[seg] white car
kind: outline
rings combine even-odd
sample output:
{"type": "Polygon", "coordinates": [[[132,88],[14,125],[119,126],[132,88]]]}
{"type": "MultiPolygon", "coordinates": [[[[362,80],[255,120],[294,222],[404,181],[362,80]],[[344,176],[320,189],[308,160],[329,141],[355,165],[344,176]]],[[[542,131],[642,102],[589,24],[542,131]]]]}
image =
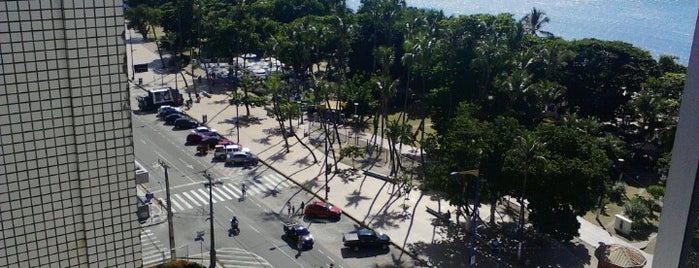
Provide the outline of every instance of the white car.
{"type": "Polygon", "coordinates": [[[213,129],[208,129],[210,128],[203,126],[202,126],[195,128],[192,132],[207,136],[218,136],[218,134],[217,130],[213,129]]]}
{"type": "Polygon", "coordinates": [[[228,155],[238,152],[250,153],[250,148],[240,146],[239,144],[233,144],[229,145],[216,145],[216,146],[214,150],[214,157],[221,160],[225,160],[226,159],[228,155]]]}

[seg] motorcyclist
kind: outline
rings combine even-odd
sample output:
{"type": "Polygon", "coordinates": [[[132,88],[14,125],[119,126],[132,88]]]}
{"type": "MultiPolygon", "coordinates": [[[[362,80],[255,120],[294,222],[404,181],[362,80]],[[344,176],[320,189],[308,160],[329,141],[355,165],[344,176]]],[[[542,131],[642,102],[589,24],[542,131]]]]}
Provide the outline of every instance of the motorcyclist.
{"type": "Polygon", "coordinates": [[[237,217],[234,216],[231,220],[231,229],[234,230],[238,229],[239,222],[238,221],[237,217]]]}

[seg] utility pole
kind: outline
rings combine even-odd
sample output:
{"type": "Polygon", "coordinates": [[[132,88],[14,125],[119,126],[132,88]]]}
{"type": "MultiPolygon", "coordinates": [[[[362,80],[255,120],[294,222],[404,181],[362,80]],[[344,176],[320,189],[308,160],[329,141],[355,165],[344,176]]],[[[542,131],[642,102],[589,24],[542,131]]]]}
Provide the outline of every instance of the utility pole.
{"type": "Polygon", "coordinates": [[[167,201],[166,205],[167,213],[168,226],[169,242],[171,256],[171,260],[174,260],[176,258],[174,233],[173,220],[173,214],[171,206],[171,199],[169,182],[168,171],[169,166],[163,161],[159,159],[158,163],[163,167],[165,176],[166,200],[167,201]]]}
{"type": "Polygon", "coordinates": [[[328,182],[328,176],[330,172],[330,166],[328,162],[328,153],[329,149],[328,140],[329,139],[327,126],[324,120],[321,123],[323,128],[325,141],[325,170],[325,199],[327,202],[328,198],[328,182]]]}
{"type": "Polygon", "coordinates": [[[240,144],[240,139],[239,114],[239,102],[240,102],[238,93],[236,88],[236,119],[235,123],[236,129],[237,141],[236,139],[237,144],[240,144]]]}
{"type": "Polygon", "coordinates": [[[213,182],[213,178],[208,172],[204,171],[203,175],[208,181],[205,186],[209,187],[209,206],[210,212],[209,210],[210,232],[210,263],[209,268],[215,268],[216,256],[214,236],[214,223],[212,195],[212,188],[214,183],[221,184],[221,181],[213,182]]]}
{"type": "Polygon", "coordinates": [[[129,32],[129,41],[131,53],[130,55],[131,59],[131,65],[132,75],[131,80],[134,81],[135,79],[135,73],[133,55],[134,51],[133,46],[133,39],[131,29],[127,27],[127,31],[129,32]]]}

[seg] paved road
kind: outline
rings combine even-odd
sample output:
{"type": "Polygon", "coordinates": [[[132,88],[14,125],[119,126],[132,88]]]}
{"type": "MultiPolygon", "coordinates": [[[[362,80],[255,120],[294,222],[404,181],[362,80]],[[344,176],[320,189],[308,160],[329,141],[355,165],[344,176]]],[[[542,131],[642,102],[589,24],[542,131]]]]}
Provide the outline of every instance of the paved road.
{"type": "MultiPolygon", "coordinates": [[[[228,167],[219,162],[213,162],[210,156],[195,156],[195,148],[184,144],[187,131],[174,130],[165,125],[152,114],[142,114],[134,113],[133,119],[136,159],[150,172],[151,180],[146,186],[158,198],[165,199],[164,169],[156,162],[161,159],[170,165],[168,171],[174,216],[176,253],[177,257],[189,257],[195,260],[208,260],[209,239],[208,206],[208,189],[203,184],[205,180],[202,174],[204,170],[223,183],[212,188],[215,218],[215,232],[218,264],[225,267],[305,267],[327,267],[331,264],[337,267],[393,266],[393,260],[400,251],[393,249],[389,253],[377,252],[366,252],[356,253],[342,248],[341,239],[342,233],[356,230],[359,225],[346,217],[338,222],[327,222],[304,218],[295,213],[290,219],[305,224],[315,236],[317,246],[297,257],[293,244],[281,238],[281,223],[290,218],[284,205],[289,201],[297,208],[300,202],[312,202],[314,197],[270,168],[261,165],[254,168],[228,167]],[[234,237],[227,237],[228,221],[234,214],[241,220],[241,235],[234,237]],[[243,182],[248,186],[247,198],[242,201],[240,187],[243,182]],[[204,243],[193,241],[198,231],[205,231],[204,243]]],[[[146,227],[142,234],[144,264],[154,264],[170,257],[167,223],[146,227]]],[[[412,267],[410,263],[403,267],[412,267]]]]}

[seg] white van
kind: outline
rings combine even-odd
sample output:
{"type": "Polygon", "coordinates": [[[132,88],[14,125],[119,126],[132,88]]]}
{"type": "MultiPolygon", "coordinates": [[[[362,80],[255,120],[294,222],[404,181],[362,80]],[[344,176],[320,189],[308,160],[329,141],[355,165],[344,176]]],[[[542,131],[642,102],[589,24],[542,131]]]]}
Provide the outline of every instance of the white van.
{"type": "Polygon", "coordinates": [[[236,144],[232,144],[234,145],[216,145],[214,149],[214,158],[221,160],[225,160],[228,154],[240,151],[242,150],[240,146],[236,144]]]}

